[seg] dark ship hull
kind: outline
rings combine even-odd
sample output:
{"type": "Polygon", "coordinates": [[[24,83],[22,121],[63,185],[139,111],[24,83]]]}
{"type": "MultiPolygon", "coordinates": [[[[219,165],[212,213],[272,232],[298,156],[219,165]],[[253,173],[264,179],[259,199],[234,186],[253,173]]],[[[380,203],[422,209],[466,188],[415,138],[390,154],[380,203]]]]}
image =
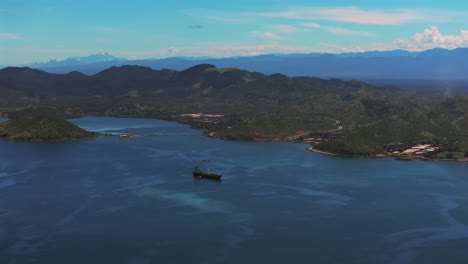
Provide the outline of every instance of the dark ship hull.
{"type": "Polygon", "coordinates": [[[202,178],[214,180],[218,181],[222,181],[221,180],[222,175],[220,174],[209,173],[202,170],[196,167],[193,172],[193,177],[198,178],[202,178]]]}

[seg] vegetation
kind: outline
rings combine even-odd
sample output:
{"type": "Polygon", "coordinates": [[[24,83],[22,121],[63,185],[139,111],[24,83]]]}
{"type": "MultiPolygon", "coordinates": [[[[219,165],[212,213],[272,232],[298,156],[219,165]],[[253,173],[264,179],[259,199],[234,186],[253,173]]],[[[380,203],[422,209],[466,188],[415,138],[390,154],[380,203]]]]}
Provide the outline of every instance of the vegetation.
{"type": "Polygon", "coordinates": [[[8,140],[33,141],[62,141],[83,139],[96,136],[96,134],[91,132],[86,131],[67,121],[57,113],[55,110],[42,108],[43,109],[31,108],[18,112],[9,120],[3,123],[0,123],[0,137],[4,137],[8,140]]]}
{"type": "Polygon", "coordinates": [[[431,158],[448,157],[459,158],[468,153],[468,96],[456,93],[453,98],[444,97],[443,91],[424,92],[403,90],[393,87],[377,87],[358,81],[328,80],[306,77],[289,77],[279,74],[267,75],[235,69],[220,69],[208,64],[201,64],[183,71],[159,70],[136,66],[112,67],[93,76],[87,76],[77,72],[60,75],[24,68],[6,68],[0,71],[0,111],[3,115],[13,112],[18,108],[44,106],[64,109],[67,117],[87,115],[100,115],[159,118],[175,120],[203,129],[215,136],[233,140],[298,140],[297,134],[319,135],[322,141],[314,147],[322,151],[350,155],[376,155],[384,152],[392,145],[409,146],[427,141],[443,145],[431,158]],[[200,113],[223,114],[224,118],[189,118],[180,116],[187,113],[200,113]],[[446,146],[440,142],[449,142],[446,146]]]}

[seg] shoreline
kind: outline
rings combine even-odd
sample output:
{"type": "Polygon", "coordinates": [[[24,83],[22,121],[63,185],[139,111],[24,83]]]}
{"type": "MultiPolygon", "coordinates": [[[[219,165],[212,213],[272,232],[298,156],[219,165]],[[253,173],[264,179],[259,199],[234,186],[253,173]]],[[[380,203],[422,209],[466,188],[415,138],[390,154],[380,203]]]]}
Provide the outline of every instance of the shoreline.
{"type": "Polygon", "coordinates": [[[101,137],[102,136],[107,136],[107,135],[95,132],[93,132],[87,131],[93,134],[92,135],[80,138],[60,139],[58,140],[54,139],[50,140],[36,139],[11,139],[6,136],[0,136],[0,140],[2,141],[9,142],[21,142],[28,143],[26,142],[37,143],[56,143],[75,142],[89,140],[101,137]]]}
{"type": "Polygon", "coordinates": [[[340,154],[329,152],[318,150],[314,148],[312,147],[314,146],[310,146],[306,148],[306,150],[320,154],[338,157],[342,157],[359,158],[370,158],[375,159],[380,158],[378,159],[385,158],[389,158],[392,156],[383,155],[385,154],[377,155],[354,155],[340,154]]]}
{"type": "MultiPolygon", "coordinates": [[[[329,152],[318,150],[313,147],[314,146],[310,146],[305,148],[307,149],[305,150],[323,155],[338,157],[358,158],[365,159],[377,159],[392,158],[399,161],[440,161],[463,162],[468,162],[468,158],[460,159],[434,159],[423,157],[415,157],[405,156],[402,158],[397,156],[393,156],[384,154],[368,155],[352,155],[340,154],[329,152]]],[[[216,132],[212,131],[210,132],[204,133],[205,136],[222,140],[228,140],[230,139],[225,139],[221,137],[217,137],[216,132]]],[[[297,143],[288,141],[276,139],[277,140],[266,140],[264,141],[274,142],[297,143]]],[[[249,141],[235,140],[233,141],[248,142],[259,142],[257,141],[249,141]]],[[[189,127],[193,128],[192,126],[189,127]]]]}
{"type": "MultiPolygon", "coordinates": [[[[383,154],[371,155],[354,155],[340,154],[318,150],[313,147],[314,146],[310,146],[305,149],[308,151],[317,153],[323,155],[338,157],[359,158],[372,159],[393,158],[394,160],[405,161],[441,161],[464,162],[468,162],[468,158],[460,159],[434,159],[422,157],[415,157],[405,156],[402,158],[383,154]]],[[[64,140],[51,140],[44,141],[40,140],[36,141],[28,140],[13,140],[13,142],[60,142],[75,141],[86,140],[95,138],[103,136],[118,136],[113,134],[91,132],[96,134],[90,137],[80,139],[64,140]]],[[[110,116],[108,117],[125,118],[139,118],[160,120],[178,123],[180,124],[187,125],[192,129],[198,130],[202,130],[204,129],[195,128],[192,124],[186,123],[176,119],[170,118],[135,117],[133,116],[117,116],[110,116]]],[[[215,131],[210,132],[205,130],[206,131],[200,135],[205,136],[211,138],[222,140],[232,141],[247,142],[260,142],[253,140],[254,141],[238,140],[229,139],[217,136],[215,131]]],[[[276,142],[295,143],[299,142],[291,142],[286,140],[274,139],[272,140],[261,140],[267,142],[276,142]]],[[[102,117],[105,115],[82,115],[84,116],[74,117],[75,118],[79,118],[88,116],[95,117],[102,117]]],[[[137,135],[131,135],[126,139],[131,139],[136,138],[144,136],[139,134],[137,135]]],[[[0,140],[5,141],[11,141],[4,137],[0,137],[0,140]]]]}
{"type": "Polygon", "coordinates": [[[313,146],[310,146],[306,148],[307,151],[308,149],[308,151],[324,155],[335,156],[341,156],[346,157],[346,155],[341,155],[329,152],[321,151],[313,148],[313,146]]]}
{"type": "Polygon", "coordinates": [[[337,157],[359,158],[371,159],[375,159],[392,158],[395,160],[400,161],[432,161],[434,162],[441,161],[460,162],[465,163],[463,162],[468,162],[468,158],[460,159],[434,159],[423,157],[418,157],[404,156],[404,158],[386,155],[385,154],[377,155],[351,155],[339,154],[328,152],[318,150],[313,148],[313,146],[311,146],[306,148],[308,151],[324,155],[327,155],[337,157]]]}

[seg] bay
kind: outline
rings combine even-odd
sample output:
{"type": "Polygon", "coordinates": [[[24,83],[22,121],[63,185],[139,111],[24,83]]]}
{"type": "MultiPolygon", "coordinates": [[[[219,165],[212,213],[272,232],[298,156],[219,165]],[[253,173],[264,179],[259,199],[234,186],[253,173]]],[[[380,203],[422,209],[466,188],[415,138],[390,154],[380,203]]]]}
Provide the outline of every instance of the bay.
{"type": "Polygon", "coordinates": [[[468,164],[452,162],[406,162],[389,159],[357,159],[326,156],[305,151],[306,145],[268,142],[254,143],[223,141],[202,136],[202,132],[177,123],[158,120],[87,117],[71,121],[85,129],[116,134],[138,133],[147,136],[124,141],[117,137],[105,136],[83,141],[55,143],[0,142],[0,263],[286,263],[468,263],[468,164]],[[192,179],[193,166],[204,166],[211,171],[223,174],[223,181],[219,182],[192,179]]]}

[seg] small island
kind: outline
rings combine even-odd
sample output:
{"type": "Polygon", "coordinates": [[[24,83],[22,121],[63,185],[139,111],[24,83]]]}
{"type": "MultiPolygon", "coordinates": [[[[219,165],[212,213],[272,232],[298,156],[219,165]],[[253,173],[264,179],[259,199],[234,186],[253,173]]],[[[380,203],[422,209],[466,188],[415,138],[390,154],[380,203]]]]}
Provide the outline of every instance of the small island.
{"type": "Polygon", "coordinates": [[[58,113],[55,109],[49,108],[29,108],[18,112],[7,121],[0,124],[0,137],[10,141],[66,141],[86,139],[96,137],[99,133],[89,132],[69,122],[58,113]]]}

